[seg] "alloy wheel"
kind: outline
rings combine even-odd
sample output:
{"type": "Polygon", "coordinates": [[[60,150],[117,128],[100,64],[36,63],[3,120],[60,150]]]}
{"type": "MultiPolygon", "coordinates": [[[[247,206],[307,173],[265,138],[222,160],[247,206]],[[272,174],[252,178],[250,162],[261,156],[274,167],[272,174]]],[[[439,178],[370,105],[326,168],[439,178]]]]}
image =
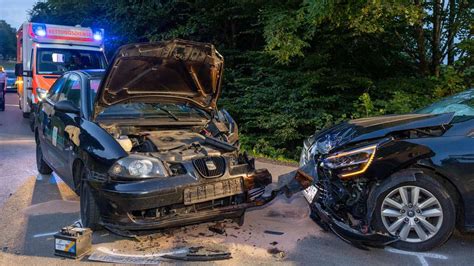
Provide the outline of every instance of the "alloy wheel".
{"type": "Polygon", "coordinates": [[[384,199],[381,208],[381,216],[383,224],[389,233],[393,235],[399,236],[402,241],[416,243],[425,241],[436,235],[442,226],[443,218],[443,211],[439,200],[431,193],[425,189],[417,186],[403,186],[392,190],[384,199]]]}

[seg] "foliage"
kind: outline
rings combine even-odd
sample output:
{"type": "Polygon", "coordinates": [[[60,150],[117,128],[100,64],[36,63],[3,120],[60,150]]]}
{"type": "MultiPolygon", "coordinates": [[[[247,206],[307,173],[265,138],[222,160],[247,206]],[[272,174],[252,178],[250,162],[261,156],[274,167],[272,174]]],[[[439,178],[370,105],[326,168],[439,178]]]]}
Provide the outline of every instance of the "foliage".
{"type": "Polygon", "coordinates": [[[242,135],[242,147],[254,154],[278,158],[297,159],[303,139],[320,129],[346,119],[393,113],[406,113],[430,103],[442,97],[472,86],[474,68],[472,56],[474,49],[472,21],[473,2],[465,0],[451,0],[440,6],[441,0],[373,0],[369,1],[299,0],[207,0],[144,0],[140,1],[120,0],[49,0],[36,3],[31,12],[32,21],[72,25],[78,24],[104,28],[106,33],[106,49],[110,54],[121,44],[140,41],[156,41],[173,38],[181,38],[214,43],[225,58],[226,65],[221,106],[229,110],[239,124],[242,135]]]}
{"type": "Polygon", "coordinates": [[[0,20],[0,56],[4,59],[12,59],[16,57],[16,34],[15,29],[14,29],[7,23],[3,20],[0,20]]]}

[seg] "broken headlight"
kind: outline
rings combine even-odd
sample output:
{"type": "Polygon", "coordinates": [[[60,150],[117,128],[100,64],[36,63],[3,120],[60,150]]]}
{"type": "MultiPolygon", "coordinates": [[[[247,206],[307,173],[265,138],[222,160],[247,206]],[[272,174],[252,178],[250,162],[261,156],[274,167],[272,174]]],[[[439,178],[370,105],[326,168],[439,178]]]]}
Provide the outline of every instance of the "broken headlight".
{"type": "Polygon", "coordinates": [[[332,154],[323,160],[324,166],[332,170],[336,171],[340,178],[348,178],[360,174],[364,173],[368,168],[372,162],[378,145],[372,145],[366,147],[360,148],[353,150],[340,152],[332,154]]]}
{"type": "Polygon", "coordinates": [[[109,171],[109,173],[112,177],[130,179],[142,179],[147,178],[162,177],[166,176],[166,171],[164,166],[162,162],[158,159],[145,156],[137,155],[131,155],[121,159],[114,163],[114,164],[109,171]]]}

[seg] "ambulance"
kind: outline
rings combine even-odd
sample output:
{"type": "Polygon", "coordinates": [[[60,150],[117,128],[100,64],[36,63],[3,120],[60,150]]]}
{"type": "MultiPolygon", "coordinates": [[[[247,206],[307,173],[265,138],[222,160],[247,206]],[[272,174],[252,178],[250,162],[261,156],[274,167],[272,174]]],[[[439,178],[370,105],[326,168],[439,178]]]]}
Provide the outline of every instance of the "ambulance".
{"type": "Polygon", "coordinates": [[[17,32],[17,63],[15,66],[15,73],[17,77],[17,83],[19,99],[19,106],[23,113],[23,117],[29,118],[32,124],[34,120],[34,113],[35,107],[45,96],[50,87],[60,75],[67,71],[81,69],[102,69],[106,68],[107,63],[104,51],[104,42],[103,44],[104,33],[103,29],[95,29],[86,27],[54,25],[48,24],[26,22],[21,26],[17,32]]]}

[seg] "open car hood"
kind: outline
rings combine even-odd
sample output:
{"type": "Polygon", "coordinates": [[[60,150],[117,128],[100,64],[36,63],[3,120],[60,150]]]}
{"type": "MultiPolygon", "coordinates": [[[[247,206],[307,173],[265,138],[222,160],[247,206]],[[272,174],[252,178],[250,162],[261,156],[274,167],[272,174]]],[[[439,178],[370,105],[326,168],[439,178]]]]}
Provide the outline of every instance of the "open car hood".
{"type": "Polygon", "coordinates": [[[176,39],[174,40],[156,43],[144,43],[127,45],[120,47],[113,59],[98,90],[95,105],[96,114],[103,108],[119,103],[128,101],[147,102],[176,102],[181,103],[186,102],[195,104],[202,108],[209,109],[215,108],[217,100],[220,94],[220,89],[224,59],[216,50],[212,44],[194,42],[176,39]]]}

